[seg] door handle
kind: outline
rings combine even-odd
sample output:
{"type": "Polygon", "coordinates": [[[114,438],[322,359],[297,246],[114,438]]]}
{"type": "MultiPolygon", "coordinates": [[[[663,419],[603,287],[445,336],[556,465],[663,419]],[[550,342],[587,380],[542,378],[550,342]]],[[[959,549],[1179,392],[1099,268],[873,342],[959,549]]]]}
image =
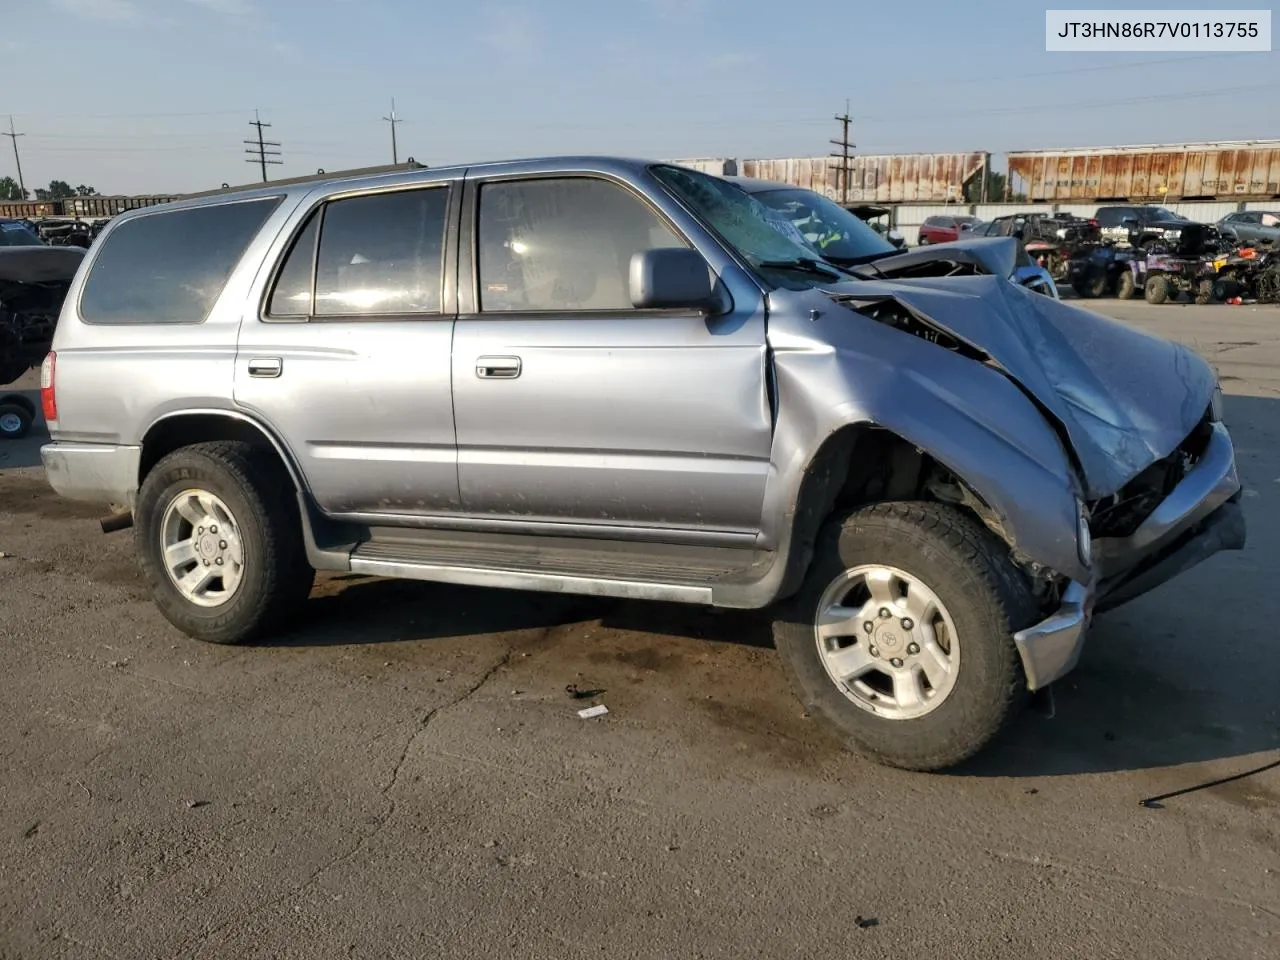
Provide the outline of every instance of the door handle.
{"type": "Polygon", "coordinates": [[[522,369],[522,363],[521,358],[514,356],[486,356],[476,359],[476,377],[484,379],[514,379],[520,376],[522,369]]]}
{"type": "Polygon", "coordinates": [[[259,378],[275,378],[282,375],[282,359],[277,357],[259,357],[250,359],[247,366],[249,376],[259,378]]]}

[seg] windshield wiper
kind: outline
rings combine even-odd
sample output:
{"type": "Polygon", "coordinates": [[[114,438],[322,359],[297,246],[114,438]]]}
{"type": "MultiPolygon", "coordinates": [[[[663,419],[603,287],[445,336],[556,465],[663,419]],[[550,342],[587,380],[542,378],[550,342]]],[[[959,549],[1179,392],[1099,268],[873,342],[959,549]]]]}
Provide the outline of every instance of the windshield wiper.
{"type": "Polygon", "coordinates": [[[842,280],[842,272],[836,266],[810,258],[797,258],[792,260],[766,260],[758,262],[757,267],[765,269],[789,269],[820,276],[830,280],[842,280]]]}

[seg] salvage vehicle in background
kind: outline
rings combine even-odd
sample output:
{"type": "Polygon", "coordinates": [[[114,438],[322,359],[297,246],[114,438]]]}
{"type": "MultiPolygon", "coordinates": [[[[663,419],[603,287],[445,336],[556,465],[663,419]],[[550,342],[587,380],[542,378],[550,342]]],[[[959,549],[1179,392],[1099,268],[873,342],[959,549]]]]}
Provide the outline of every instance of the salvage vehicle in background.
{"type": "Polygon", "coordinates": [[[1252,210],[1230,213],[1219,220],[1215,225],[1220,234],[1242,244],[1269,244],[1280,246],[1280,212],[1252,210]]]}
{"type": "MultiPolygon", "coordinates": [[[[17,220],[0,219],[0,387],[12,383],[28,370],[40,364],[50,349],[58,314],[75,273],[83,259],[83,251],[76,248],[53,248],[42,243],[38,236],[17,220]]],[[[26,435],[34,419],[35,407],[21,394],[0,392],[0,439],[16,439],[26,435]]]]}
{"type": "Polygon", "coordinates": [[[1120,275],[1116,295],[1122,299],[1129,299],[1141,292],[1148,303],[1161,304],[1187,293],[1199,304],[1212,303],[1215,269],[1212,262],[1230,250],[1231,244],[1223,239],[1212,225],[1187,221],[1176,234],[1167,234],[1164,240],[1149,240],[1140,247],[1132,247],[1126,264],[1127,270],[1120,275]]]}
{"type": "Polygon", "coordinates": [[[64,298],[84,255],[84,250],[73,247],[51,247],[44,244],[35,235],[25,230],[25,238],[6,224],[0,222],[0,385],[12,383],[28,370],[40,364],[50,348],[57,319],[64,298]]]}
{"type": "Polygon", "coordinates": [[[676,165],[613,158],[550,158],[230,190],[119,216],[92,247],[67,296],[40,382],[51,441],[41,449],[49,483],[61,496],[119,506],[158,608],[177,628],[202,641],[234,644],[290,628],[318,569],[446,582],[769,610],[780,658],[800,699],[850,746],[882,762],[923,771],[952,766],[984,748],[1029,696],[1075,668],[1092,618],[1245,541],[1240,484],[1213,368],[1191,350],[1011,283],[1021,254],[1014,239],[965,240],[927,250],[890,251],[843,270],[821,260],[790,221],[729,181],[676,165]]]}
{"type": "Polygon", "coordinates": [[[852,204],[842,204],[843,208],[868,224],[874,230],[883,236],[895,247],[900,249],[905,248],[906,244],[905,238],[899,230],[890,226],[888,221],[892,214],[892,208],[883,205],[866,203],[856,203],[852,204]]]}
{"type": "Polygon", "coordinates": [[[1236,298],[1264,303],[1280,303],[1280,247],[1268,246],[1247,246],[1213,257],[1205,267],[1206,276],[1212,283],[1212,299],[1218,302],[1230,301],[1236,298]]]}
{"type": "Polygon", "coordinates": [[[952,242],[960,238],[961,232],[964,225],[978,222],[979,217],[967,215],[939,215],[927,217],[920,227],[918,241],[919,245],[923,245],[952,242]]]}
{"type": "Polygon", "coordinates": [[[1160,206],[1141,204],[1124,205],[1106,205],[1098,207],[1093,219],[1097,221],[1101,240],[1120,246],[1146,247],[1153,243],[1175,243],[1185,227],[1196,222],[1160,206]]]}

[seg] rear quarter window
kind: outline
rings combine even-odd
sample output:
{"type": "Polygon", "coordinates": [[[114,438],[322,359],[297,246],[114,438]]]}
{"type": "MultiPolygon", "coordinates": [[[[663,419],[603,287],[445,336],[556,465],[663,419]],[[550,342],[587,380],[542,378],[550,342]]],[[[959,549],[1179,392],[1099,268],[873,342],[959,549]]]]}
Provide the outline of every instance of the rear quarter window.
{"type": "Polygon", "coordinates": [[[81,319],[90,324],[143,324],[198,323],[205,321],[232,271],[256,233],[281,200],[280,196],[258,200],[234,202],[176,211],[151,213],[120,225],[106,236],[83,287],[79,308],[81,319]]]}

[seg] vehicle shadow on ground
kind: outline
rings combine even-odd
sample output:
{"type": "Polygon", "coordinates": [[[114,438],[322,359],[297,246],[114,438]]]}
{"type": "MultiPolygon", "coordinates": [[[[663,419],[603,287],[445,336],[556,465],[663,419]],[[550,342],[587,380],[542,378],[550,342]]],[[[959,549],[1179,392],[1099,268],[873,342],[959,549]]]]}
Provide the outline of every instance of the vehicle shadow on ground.
{"type": "Polygon", "coordinates": [[[320,578],[292,630],[258,643],[262,646],[316,647],[422,641],[599,622],[602,628],[761,647],[773,646],[768,619],[747,611],[723,611],[672,604],[648,603],[561,594],[497,590],[404,580],[381,579],[358,574],[339,574],[320,578]]]}
{"type": "Polygon", "coordinates": [[[49,441],[49,435],[40,411],[40,393],[38,389],[17,389],[13,387],[0,387],[0,397],[13,394],[19,395],[30,401],[36,408],[36,417],[26,436],[16,440],[0,439],[0,471],[41,466],[40,447],[49,441]]]}

